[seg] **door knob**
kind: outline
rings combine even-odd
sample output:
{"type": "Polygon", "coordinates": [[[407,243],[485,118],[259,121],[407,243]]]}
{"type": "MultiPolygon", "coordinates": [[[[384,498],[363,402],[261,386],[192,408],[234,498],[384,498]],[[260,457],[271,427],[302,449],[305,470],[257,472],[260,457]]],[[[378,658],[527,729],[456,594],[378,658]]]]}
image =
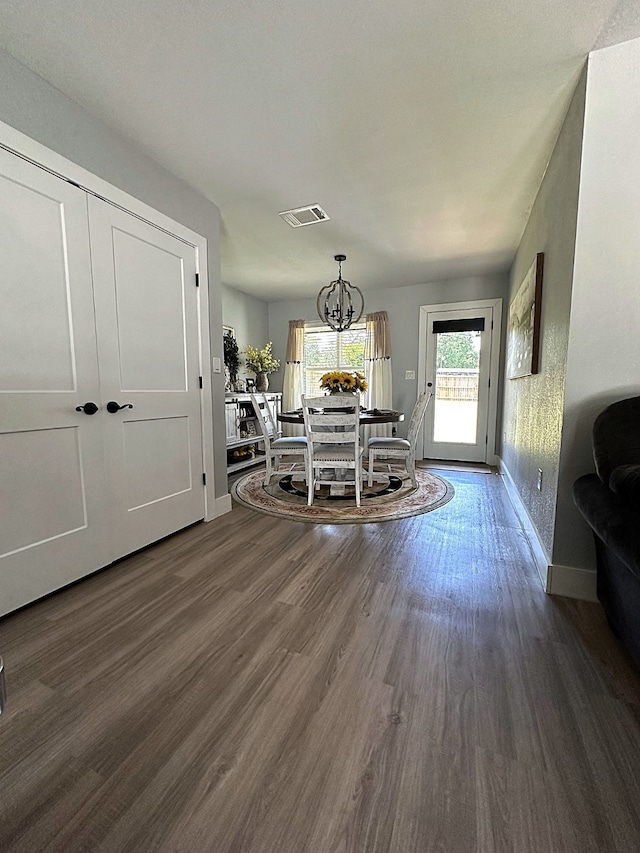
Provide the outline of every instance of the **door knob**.
{"type": "Polygon", "coordinates": [[[91,402],[87,402],[86,404],[76,407],[76,411],[80,412],[81,411],[88,415],[92,415],[99,411],[99,407],[95,403],[91,402]]]}
{"type": "Polygon", "coordinates": [[[119,410],[128,408],[133,410],[133,404],[126,404],[120,405],[115,401],[109,401],[106,406],[107,411],[110,413],[117,413],[119,410]]]}

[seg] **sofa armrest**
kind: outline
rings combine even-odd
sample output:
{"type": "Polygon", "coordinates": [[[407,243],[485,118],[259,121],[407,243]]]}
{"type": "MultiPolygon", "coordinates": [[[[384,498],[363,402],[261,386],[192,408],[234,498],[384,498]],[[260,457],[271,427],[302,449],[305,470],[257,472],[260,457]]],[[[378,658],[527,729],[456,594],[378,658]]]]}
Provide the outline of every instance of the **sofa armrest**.
{"type": "Polygon", "coordinates": [[[617,495],[623,499],[640,506],[640,464],[629,464],[619,466],[612,471],[609,481],[609,488],[617,495]]]}
{"type": "Polygon", "coordinates": [[[611,549],[626,566],[640,579],[640,505],[631,502],[605,486],[596,474],[590,474],[579,478],[573,485],[573,496],[577,507],[589,525],[606,546],[611,549]]]}

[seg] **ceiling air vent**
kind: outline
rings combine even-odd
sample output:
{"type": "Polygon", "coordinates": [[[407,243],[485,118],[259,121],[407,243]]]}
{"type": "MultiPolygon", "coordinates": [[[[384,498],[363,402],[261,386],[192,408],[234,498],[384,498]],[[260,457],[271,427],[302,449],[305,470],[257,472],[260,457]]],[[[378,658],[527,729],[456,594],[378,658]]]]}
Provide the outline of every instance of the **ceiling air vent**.
{"type": "Polygon", "coordinates": [[[319,205],[314,204],[299,208],[281,212],[279,214],[290,226],[295,228],[320,222],[331,219],[319,205]]]}

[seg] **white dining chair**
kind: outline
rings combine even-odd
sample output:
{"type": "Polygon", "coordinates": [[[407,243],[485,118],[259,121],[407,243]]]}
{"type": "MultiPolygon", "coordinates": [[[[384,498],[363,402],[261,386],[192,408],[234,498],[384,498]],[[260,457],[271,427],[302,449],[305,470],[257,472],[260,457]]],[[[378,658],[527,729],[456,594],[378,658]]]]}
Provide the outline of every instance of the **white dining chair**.
{"type": "Polygon", "coordinates": [[[308,505],[312,505],[315,489],[321,485],[335,485],[339,474],[353,471],[353,481],[345,479],[343,481],[354,485],[356,506],[360,507],[360,501],[362,486],[362,463],[363,449],[360,442],[359,415],[360,409],[360,395],[349,396],[347,403],[344,396],[302,397],[303,413],[308,449],[307,475],[308,505]],[[327,476],[326,471],[332,472],[332,479],[327,476]]]}
{"type": "Polygon", "coordinates": [[[374,474],[374,466],[376,458],[395,459],[400,459],[404,461],[406,471],[410,478],[414,488],[418,488],[415,472],[416,446],[419,429],[425,414],[428,403],[433,395],[431,390],[426,390],[419,395],[410,418],[408,429],[407,439],[398,438],[374,437],[370,438],[367,443],[368,459],[368,485],[372,486],[374,474]]]}
{"type": "Polygon", "coordinates": [[[282,437],[279,432],[279,426],[273,410],[265,393],[251,393],[250,396],[254,411],[263,437],[266,467],[265,485],[269,484],[273,476],[289,472],[295,469],[296,462],[290,463],[288,468],[281,468],[281,458],[287,456],[302,455],[306,472],[307,468],[307,440],[305,436],[282,437]]]}

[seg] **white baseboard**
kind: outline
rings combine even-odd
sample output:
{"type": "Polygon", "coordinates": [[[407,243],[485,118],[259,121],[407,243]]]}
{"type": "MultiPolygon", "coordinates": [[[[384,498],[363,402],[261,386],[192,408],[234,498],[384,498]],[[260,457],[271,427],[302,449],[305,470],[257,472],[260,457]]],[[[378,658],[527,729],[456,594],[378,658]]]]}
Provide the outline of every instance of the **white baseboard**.
{"type": "Polygon", "coordinates": [[[514,481],[502,458],[497,457],[499,470],[502,475],[511,502],[531,546],[538,571],[545,593],[589,601],[597,601],[596,588],[596,572],[592,570],[568,566],[552,564],[540,539],[537,530],[522,501],[514,481]]]}
{"type": "Polygon", "coordinates": [[[598,601],[596,590],[596,571],[575,567],[552,564],[549,568],[547,593],[594,602],[598,601]]]}
{"type": "Polygon", "coordinates": [[[226,494],[221,497],[215,499],[215,517],[221,516],[231,511],[232,507],[232,500],[230,494],[226,494]]]}
{"type": "Polygon", "coordinates": [[[507,467],[501,457],[497,456],[498,467],[503,478],[511,502],[530,544],[543,588],[546,592],[550,592],[548,585],[551,562],[542,543],[539,538],[537,530],[530,517],[526,508],[521,499],[514,481],[507,467]]]}

